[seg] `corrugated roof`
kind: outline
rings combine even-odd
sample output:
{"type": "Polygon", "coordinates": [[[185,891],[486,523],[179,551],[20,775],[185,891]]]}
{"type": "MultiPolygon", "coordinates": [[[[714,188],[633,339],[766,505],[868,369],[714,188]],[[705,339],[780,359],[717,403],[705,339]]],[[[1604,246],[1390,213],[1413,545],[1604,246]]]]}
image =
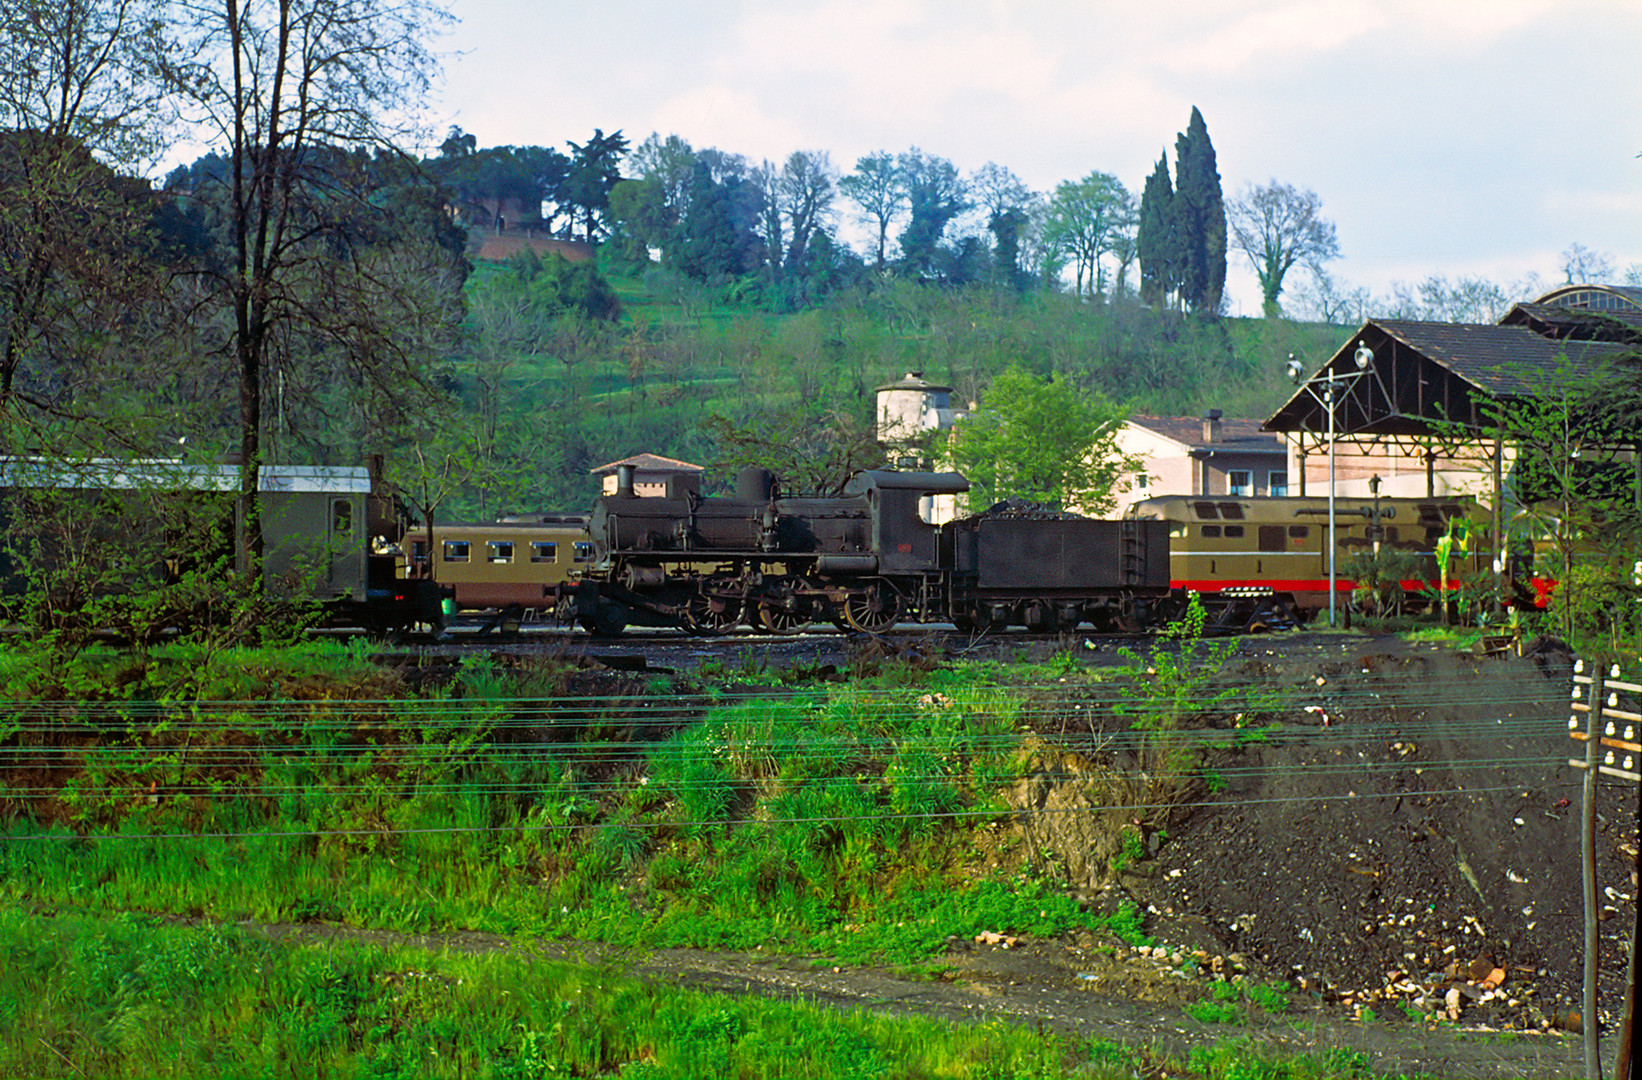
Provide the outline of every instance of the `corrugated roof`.
{"type": "Polygon", "coordinates": [[[1499,321],[1501,326],[1521,325],[1543,336],[1562,339],[1624,341],[1642,336],[1642,310],[1600,310],[1566,307],[1536,302],[1521,302],[1514,305],[1499,321]]]}
{"type": "Polygon", "coordinates": [[[1633,347],[1618,343],[1574,341],[1547,338],[1522,325],[1440,323],[1414,320],[1374,319],[1369,324],[1460,377],[1498,397],[1528,396],[1557,378],[1560,367],[1568,377],[1583,378],[1595,373],[1607,359],[1632,351],[1633,347]]]}

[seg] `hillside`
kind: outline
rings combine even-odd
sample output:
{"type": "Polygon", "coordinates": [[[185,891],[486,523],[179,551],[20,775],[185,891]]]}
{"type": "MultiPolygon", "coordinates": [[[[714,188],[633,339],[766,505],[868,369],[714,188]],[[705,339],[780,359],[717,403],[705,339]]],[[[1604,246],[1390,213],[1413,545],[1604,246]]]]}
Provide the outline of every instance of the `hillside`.
{"type": "MultiPolygon", "coordinates": [[[[747,289],[714,288],[655,267],[638,276],[602,269],[621,305],[612,322],[540,314],[518,281],[519,263],[483,263],[467,284],[467,345],[450,366],[450,379],[479,434],[480,451],[503,474],[497,486],[510,506],[582,508],[594,495],[587,468],[636,453],[653,452],[714,467],[725,453],[701,421],[714,414],[752,431],[770,417],[807,417],[816,428],[869,430],[874,388],[913,369],[953,386],[958,401],[981,399],[992,377],[1012,366],[1065,380],[1143,412],[1190,415],[1218,407],[1231,416],[1265,417],[1293,391],[1281,373],[1288,353],[1316,359],[1331,353],[1347,335],[1342,327],[1256,319],[1200,320],[1124,302],[1108,305],[1063,295],[943,288],[890,279],[833,294],[813,310],[771,312],[747,289]]],[[[471,491],[461,510],[484,511],[471,491]]]]}

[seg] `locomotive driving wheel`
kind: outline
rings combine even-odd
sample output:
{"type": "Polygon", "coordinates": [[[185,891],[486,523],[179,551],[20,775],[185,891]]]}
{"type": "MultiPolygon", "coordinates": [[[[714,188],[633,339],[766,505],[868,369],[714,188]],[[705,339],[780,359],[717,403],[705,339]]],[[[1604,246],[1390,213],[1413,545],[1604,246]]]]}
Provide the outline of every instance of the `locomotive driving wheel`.
{"type": "Polygon", "coordinates": [[[766,602],[758,606],[758,616],[760,624],[768,631],[775,634],[788,635],[799,633],[809,625],[809,619],[799,612],[790,610],[778,604],[766,602]]]}
{"type": "Polygon", "coordinates": [[[740,621],[741,605],[739,600],[698,593],[690,598],[685,613],[687,628],[693,632],[703,634],[721,634],[735,626],[740,621]]]}
{"type": "Polygon", "coordinates": [[[866,633],[880,633],[894,626],[900,616],[900,597],[891,589],[882,585],[872,585],[866,592],[850,594],[845,600],[843,606],[844,619],[851,628],[866,633]]]}

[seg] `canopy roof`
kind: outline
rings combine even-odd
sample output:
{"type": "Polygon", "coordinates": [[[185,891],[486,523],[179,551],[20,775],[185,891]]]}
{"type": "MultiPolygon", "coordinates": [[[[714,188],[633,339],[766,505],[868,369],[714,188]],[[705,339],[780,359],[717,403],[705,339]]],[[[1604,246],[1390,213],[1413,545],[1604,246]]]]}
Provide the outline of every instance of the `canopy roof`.
{"type": "Polygon", "coordinates": [[[1470,324],[1398,319],[1370,319],[1261,426],[1268,432],[1326,434],[1330,418],[1324,399],[1331,387],[1337,399],[1333,418],[1337,437],[1343,440],[1376,440],[1384,438],[1451,438],[1487,425],[1487,403],[1539,397],[1560,387],[1585,383],[1621,356],[1637,353],[1642,337],[1642,291],[1611,287],[1582,286],[1557,289],[1535,302],[1515,305],[1498,324],[1470,324]],[[1373,355],[1368,367],[1360,371],[1353,357],[1365,346],[1373,355]]]}

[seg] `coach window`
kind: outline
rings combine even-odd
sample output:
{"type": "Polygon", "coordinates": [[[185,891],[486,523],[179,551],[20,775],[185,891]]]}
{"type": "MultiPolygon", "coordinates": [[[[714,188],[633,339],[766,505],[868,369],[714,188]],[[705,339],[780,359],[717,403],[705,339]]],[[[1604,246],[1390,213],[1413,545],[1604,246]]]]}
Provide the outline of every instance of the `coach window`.
{"type": "Polygon", "coordinates": [[[1224,528],[1224,535],[1229,538],[1242,538],[1245,534],[1244,526],[1240,525],[1226,525],[1224,528]]]}
{"type": "Polygon", "coordinates": [[[1309,526],[1305,525],[1290,525],[1288,528],[1288,534],[1291,539],[1298,540],[1305,540],[1309,535],[1309,526]]]}
{"type": "Polygon", "coordinates": [[[1205,525],[1201,527],[1201,535],[1205,538],[1219,538],[1221,535],[1221,526],[1217,525],[1205,525]]]}
{"type": "Polygon", "coordinates": [[[592,561],[593,553],[593,546],[591,542],[576,541],[573,548],[575,562],[588,562],[592,561]]]}
{"type": "Polygon", "coordinates": [[[1262,551],[1275,552],[1285,551],[1285,528],[1281,525],[1260,525],[1258,529],[1258,549],[1262,551]]]}
{"type": "Polygon", "coordinates": [[[487,546],[488,561],[494,564],[507,564],[512,563],[514,554],[514,543],[505,541],[488,541],[487,546]]]}
{"type": "Polygon", "coordinates": [[[1268,494],[1277,497],[1285,497],[1289,494],[1288,485],[1288,475],[1286,471],[1273,471],[1268,474],[1268,494]]]}
{"type": "Polygon", "coordinates": [[[333,535],[340,537],[350,536],[352,532],[352,504],[346,500],[333,500],[333,535]]]}
{"type": "Polygon", "coordinates": [[[412,567],[420,567],[425,569],[429,561],[429,549],[427,540],[413,540],[411,544],[410,562],[412,567]]]}
{"type": "Polygon", "coordinates": [[[463,540],[444,540],[443,545],[443,558],[445,562],[465,563],[470,561],[470,542],[463,540]]]}
{"type": "Polygon", "coordinates": [[[1229,502],[1218,503],[1221,518],[1228,520],[1243,520],[1245,515],[1241,504],[1229,502]]]}
{"type": "Polygon", "coordinates": [[[1194,514],[1201,519],[1210,520],[1214,520],[1218,519],[1219,515],[1215,504],[1210,502],[1194,502],[1192,505],[1194,514]]]}
{"type": "Polygon", "coordinates": [[[531,541],[531,563],[552,563],[557,561],[557,541],[531,541]]]}
{"type": "Polygon", "coordinates": [[[1252,473],[1248,470],[1227,470],[1228,493],[1235,496],[1246,497],[1252,495],[1252,473]]]}

